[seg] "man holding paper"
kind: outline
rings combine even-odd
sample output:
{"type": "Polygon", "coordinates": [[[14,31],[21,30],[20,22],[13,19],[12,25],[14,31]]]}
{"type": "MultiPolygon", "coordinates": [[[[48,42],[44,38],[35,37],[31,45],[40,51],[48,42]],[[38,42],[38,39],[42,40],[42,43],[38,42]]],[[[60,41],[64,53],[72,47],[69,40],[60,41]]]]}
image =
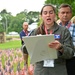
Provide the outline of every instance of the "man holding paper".
{"type": "MultiPolygon", "coordinates": [[[[55,23],[55,19],[56,15],[55,13],[55,9],[53,5],[44,5],[41,10],[41,11],[40,15],[41,13],[41,17],[43,21],[43,22],[37,29],[33,29],[35,30],[31,33],[31,36],[37,35],[42,34],[40,35],[45,35],[54,34],[54,36],[55,40],[47,44],[49,47],[50,48],[52,48],[52,50],[57,50],[58,57],[57,59],[53,59],[43,60],[35,63],[34,74],[35,75],[67,75],[65,64],[65,60],[68,59],[69,59],[73,56],[74,52],[73,53],[74,48],[71,37],[70,33],[67,28],[63,27],[60,26],[55,23]]],[[[38,58],[37,55],[36,58],[38,58]]],[[[40,44],[40,41],[39,42],[40,44]]]]}

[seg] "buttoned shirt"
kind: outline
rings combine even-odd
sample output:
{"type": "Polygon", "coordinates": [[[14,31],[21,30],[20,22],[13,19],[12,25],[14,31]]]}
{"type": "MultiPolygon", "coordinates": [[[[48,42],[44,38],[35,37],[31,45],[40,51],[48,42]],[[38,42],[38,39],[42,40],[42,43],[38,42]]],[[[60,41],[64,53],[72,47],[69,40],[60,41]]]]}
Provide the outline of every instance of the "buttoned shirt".
{"type": "MultiPolygon", "coordinates": [[[[73,43],[75,47],[75,24],[70,22],[67,22],[64,26],[68,28],[71,34],[73,43]]],[[[63,26],[61,22],[58,24],[61,26],[63,26]]]]}

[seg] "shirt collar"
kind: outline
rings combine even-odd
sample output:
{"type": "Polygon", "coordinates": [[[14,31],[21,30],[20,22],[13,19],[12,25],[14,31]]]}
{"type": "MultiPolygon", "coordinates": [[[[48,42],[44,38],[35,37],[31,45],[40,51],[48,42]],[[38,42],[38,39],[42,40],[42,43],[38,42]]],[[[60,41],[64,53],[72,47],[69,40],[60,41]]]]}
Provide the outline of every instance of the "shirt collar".
{"type": "Polygon", "coordinates": [[[69,26],[67,25],[71,22],[69,21],[64,25],[62,25],[62,22],[59,23],[60,26],[69,26]]]}

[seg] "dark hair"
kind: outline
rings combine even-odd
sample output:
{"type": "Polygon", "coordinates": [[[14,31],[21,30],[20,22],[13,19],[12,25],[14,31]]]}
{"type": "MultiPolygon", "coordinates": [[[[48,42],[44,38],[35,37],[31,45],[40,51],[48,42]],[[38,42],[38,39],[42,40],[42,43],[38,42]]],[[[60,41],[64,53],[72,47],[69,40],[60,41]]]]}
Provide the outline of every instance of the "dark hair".
{"type": "Polygon", "coordinates": [[[58,11],[62,8],[69,7],[72,13],[72,7],[68,4],[62,3],[64,4],[62,4],[58,7],[58,11]]]}
{"type": "Polygon", "coordinates": [[[42,16],[42,14],[44,7],[49,6],[53,8],[55,14],[56,12],[56,11],[55,7],[51,4],[47,4],[43,6],[40,13],[42,16]]]}

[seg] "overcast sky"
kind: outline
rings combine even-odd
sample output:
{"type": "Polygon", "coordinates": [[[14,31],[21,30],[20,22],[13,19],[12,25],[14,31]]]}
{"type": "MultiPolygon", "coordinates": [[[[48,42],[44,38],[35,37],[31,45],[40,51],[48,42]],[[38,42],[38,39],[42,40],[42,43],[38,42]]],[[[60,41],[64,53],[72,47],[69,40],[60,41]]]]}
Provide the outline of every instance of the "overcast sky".
{"type": "Polygon", "coordinates": [[[4,9],[8,10],[7,11],[7,12],[11,12],[13,14],[11,15],[16,15],[18,13],[22,11],[24,11],[24,9],[27,9],[29,11],[40,11],[45,1],[46,0],[0,0],[0,12],[4,9]]]}

